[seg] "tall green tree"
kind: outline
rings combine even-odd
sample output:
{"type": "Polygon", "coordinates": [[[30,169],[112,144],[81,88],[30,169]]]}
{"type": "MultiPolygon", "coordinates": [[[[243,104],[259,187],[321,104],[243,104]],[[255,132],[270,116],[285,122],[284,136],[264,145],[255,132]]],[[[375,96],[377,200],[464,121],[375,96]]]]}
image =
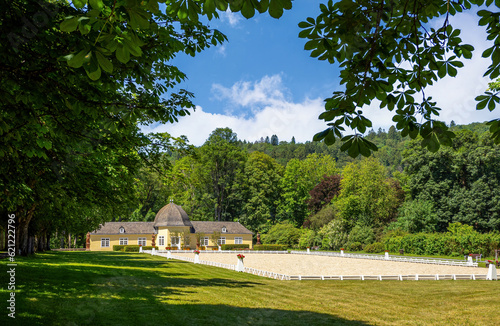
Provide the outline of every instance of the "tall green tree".
{"type": "Polygon", "coordinates": [[[223,221],[232,220],[238,217],[241,212],[241,185],[240,180],[243,176],[244,165],[248,155],[240,148],[236,133],[229,128],[219,128],[213,131],[205,143],[199,150],[199,158],[201,166],[205,170],[203,182],[206,196],[204,199],[205,214],[212,215],[218,221],[223,221]]]}
{"type": "Polygon", "coordinates": [[[349,230],[357,224],[373,227],[380,227],[391,221],[396,215],[397,209],[401,203],[401,200],[387,175],[387,170],[374,158],[362,159],[361,162],[348,164],[342,171],[341,190],[339,195],[333,202],[339,218],[344,222],[347,230],[349,230]]]}
{"type": "Polygon", "coordinates": [[[322,179],[324,175],[333,175],[339,172],[334,159],[327,155],[310,154],[305,160],[292,159],[288,162],[280,186],[282,191],[281,196],[280,203],[278,207],[278,215],[280,220],[291,220],[297,226],[301,226],[307,214],[307,201],[310,197],[309,193],[322,179]]]}
{"type": "Polygon", "coordinates": [[[276,219],[276,214],[280,193],[280,180],[283,174],[284,168],[268,155],[260,152],[252,152],[249,156],[245,166],[245,183],[243,187],[245,194],[245,202],[241,222],[252,231],[259,231],[261,225],[270,220],[273,221],[276,219]]]}
{"type": "Polygon", "coordinates": [[[269,11],[271,16],[278,17],[291,7],[291,0],[279,1],[207,1],[185,0],[170,1],[161,11],[157,0],[80,0],[71,2],[60,0],[33,1],[29,0],[1,0],[2,20],[0,27],[0,136],[0,153],[3,163],[0,169],[0,209],[4,222],[8,212],[15,214],[18,233],[16,247],[23,254],[33,253],[32,239],[38,232],[30,223],[51,192],[58,190],[50,185],[60,181],[73,196],[84,203],[117,205],[123,202],[132,184],[132,177],[145,160],[153,166],[159,153],[169,148],[169,135],[152,136],[143,134],[138,126],[158,122],[165,123],[174,122],[194,107],[191,101],[192,94],[177,86],[186,76],[169,62],[179,53],[194,55],[210,46],[222,43],[227,37],[199,21],[199,15],[212,19],[218,17],[218,10],[240,12],[247,18],[258,12],[269,11]]]}
{"type": "Polygon", "coordinates": [[[454,140],[451,148],[443,148],[435,153],[419,148],[418,143],[414,141],[409,144],[408,148],[403,154],[405,167],[405,171],[408,175],[407,185],[412,199],[431,202],[435,208],[438,222],[437,230],[444,233],[449,223],[459,222],[473,226],[478,231],[500,230],[500,191],[499,187],[500,177],[500,168],[498,164],[500,157],[500,147],[492,141],[487,133],[480,134],[467,130],[457,131],[457,136],[454,140]]]}

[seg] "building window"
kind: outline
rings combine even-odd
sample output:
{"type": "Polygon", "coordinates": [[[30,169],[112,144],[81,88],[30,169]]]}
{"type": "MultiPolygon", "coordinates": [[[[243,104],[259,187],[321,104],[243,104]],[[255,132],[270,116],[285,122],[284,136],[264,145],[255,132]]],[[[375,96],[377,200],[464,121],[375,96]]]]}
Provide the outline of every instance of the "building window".
{"type": "Polygon", "coordinates": [[[241,237],[235,237],[234,239],[234,243],[237,244],[243,244],[243,238],[241,237]]]}
{"type": "Polygon", "coordinates": [[[224,237],[222,237],[218,239],[218,244],[221,245],[226,244],[226,238],[224,237]]]}
{"type": "Polygon", "coordinates": [[[122,227],[120,227],[119,232],[121,233],[125,233],[125,229],[122,227]]]}
{"type": "Polygon", "coordinates": [[[209,237],[204,237],[202,240],[202,241],[201,245],[204,246],[208,246],[209,244],[209,237]]]}
{"type": "Polygon", "coordinates": [[[101,238],[101,246],[102,248],[107,247],[111,246],[110,245],[110,239],[108,238],[101,238]]]}
{"type": "Polygon", "coordinates": [[[225,227],[222,228],[222,233],[226,233],[227,232],[227,228],[225,227]]]}
{"type": "Polygon", "coordinates": [[[180,237],[174,236],[171,237],[171,242],[172,246],[178,246],[180,243],[180,237]]]}
{"type": "Polygon", "coordinates": [[[159,241],[158,245],[160,246],[164,246],[164,236],[159,236],[158,239],[158,243],[159,241]]]}
{"type": "Polygon", "coordinates": [[[138,245],[146,246],[146,238],[144,237],[139,237],[138,240],[138,245]]]}
{"type": "Polygon", "coordinates": [[[128,245],[128,238],[120,238],[119,241],[119,245],[128,245]]]}

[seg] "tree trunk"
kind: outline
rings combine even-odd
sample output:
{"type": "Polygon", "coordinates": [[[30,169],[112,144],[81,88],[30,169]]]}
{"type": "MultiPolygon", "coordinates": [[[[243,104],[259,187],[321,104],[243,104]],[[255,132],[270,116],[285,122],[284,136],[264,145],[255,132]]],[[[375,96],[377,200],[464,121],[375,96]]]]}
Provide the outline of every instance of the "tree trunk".
{"type": "Polygon", "coordinates": [[[18,209],[16,215],[18,221],[16,229],[16,254],[24,256],[34,253],[33,246],[30,247],[29,240],[29,224],[33,217],[36,206],[34,203],[28,211],[21,208],[18,209]]]}
{"type": "Polygon", "coordinates": [[[51,250],[50,243],[51,238],[51,234],[49,232],[46,237],[46,250],[51,250]]]}
{"type": "Polygon", "coordinates": [[[63,231],[60,238],[60,247],[61,249],[64,248],[64,231],[63,231]]]}
{"type": "Polygon", "coordinates": [[[71,233],[68,232],[68,249],[72,248],[71,247],[71,233]]]}

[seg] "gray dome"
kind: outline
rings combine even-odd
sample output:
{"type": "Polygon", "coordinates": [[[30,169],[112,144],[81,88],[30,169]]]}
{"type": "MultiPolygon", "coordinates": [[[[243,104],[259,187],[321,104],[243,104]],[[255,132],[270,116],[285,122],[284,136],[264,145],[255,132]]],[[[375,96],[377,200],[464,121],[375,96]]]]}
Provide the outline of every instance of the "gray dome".
{"type": "Polygon", "coordinates": [[[186,212],[182,208],[181,206],[177,205],[171,202],[159,210],[155,218],[154,223],[154,227],[180,226],[187,226],[191,227],[192,225],[186,212]]]}

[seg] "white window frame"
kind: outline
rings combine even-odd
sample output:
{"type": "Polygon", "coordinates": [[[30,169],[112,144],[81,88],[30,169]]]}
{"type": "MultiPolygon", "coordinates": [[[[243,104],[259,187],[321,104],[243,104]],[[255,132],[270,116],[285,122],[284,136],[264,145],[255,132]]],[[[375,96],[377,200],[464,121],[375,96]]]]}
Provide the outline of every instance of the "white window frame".
{"type": "Polygon", "coordinates": [[[147,245],[147,241],[146,239],[148,238],[144,237],[139,237],[137,241],[138,243],[138,245],[146,246],[147,245]]]}
{"type": "Polygon", "coordinates": [[[122,227],[120,227],[119,232],[122,233],[120,234],[125,233],[125,229],[122,227]]]}
{"type": "Polygon", "coordinates": [[[119,245],[128,245],[128,238],[120,238],[119,241],[119,245]]]}
{"type": "Polygon", "coordinates": [[[243,238],[241,237],[235,237],[234,240],[234,244],[243,244],[243,238]]]}
{"type": "Polygon", "coordinates": [[[222,233],[227,233],[227,228],[225,227],[222,228],[222,233]]]}
{"type": "Polygon", "coordinates": [[[162,235],[163,236],[158,236],[158,245],[160,246],[164,246],[165,244],[165,240],[164,242],[165,237],[162,235]]]}
{"type": "Polygon", "coordinates": [[[201,245],[204,246],[209,246],[209,237],[204,237],[202,240],[202,241],[201,245]]]}
{"type": "Polygon", "coordinates": [[[101,238],[101,248],[109,248],[110,246],[110,238],[101,238]]]}
{"type": "Polygon", "coordinates": [[[218,244],[221,245],[226,244],[226,237],[220,237],[218,240],[218,244]]]}

